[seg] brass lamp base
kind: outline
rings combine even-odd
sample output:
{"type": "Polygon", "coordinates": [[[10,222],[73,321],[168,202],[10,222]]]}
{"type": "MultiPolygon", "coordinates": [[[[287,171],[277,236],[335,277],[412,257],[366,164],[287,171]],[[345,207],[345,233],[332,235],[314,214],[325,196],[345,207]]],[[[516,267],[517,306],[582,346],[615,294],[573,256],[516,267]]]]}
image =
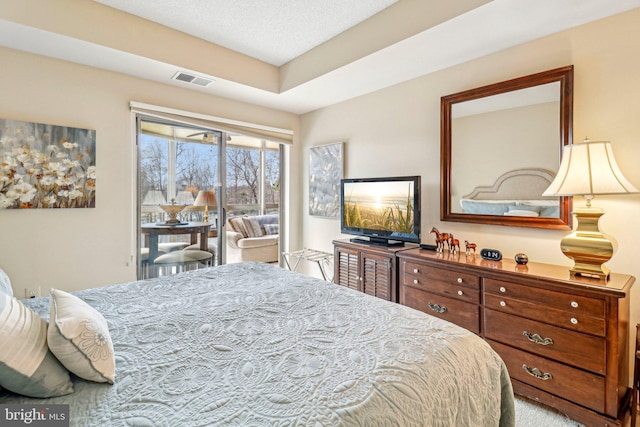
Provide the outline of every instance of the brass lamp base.
{"type": "Polygon", "coordinates": [[[603,264],[611,258],[613,254],[613,244],[605,235],[601,233],[598,227],[598,222],[600,218],[604,213],[601,209],[595,208],[574,209],[573,213],[576,217],[578,224],[576,230],[563,238],[561,242],[561,249],[565,256],[574,260],[575,264],[570,270],[572,276],[576,275],[592,277],[597,277],[602,280],[607,280],[609,276],[610,270],[603,264]]]}

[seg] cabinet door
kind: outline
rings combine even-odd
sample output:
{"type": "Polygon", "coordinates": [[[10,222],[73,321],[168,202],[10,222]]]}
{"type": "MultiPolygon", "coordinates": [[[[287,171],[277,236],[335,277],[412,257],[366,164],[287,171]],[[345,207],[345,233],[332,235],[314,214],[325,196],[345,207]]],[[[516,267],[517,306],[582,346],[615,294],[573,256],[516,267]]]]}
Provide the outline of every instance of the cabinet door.
{"type": "Polygon", "coordinates": [[[356,290],[359,290],[359,277],[358,273],[359,263],[359,251],[353,250],[335,246],[335,258],[336,262],[334,272],[334,283],[356,290]]]}
{"type": "Polygon", "coordinates": [[[362,282],[362,291],[367,294],[386,300],[393,300],[392,289],[394,283],[393,279],[394,275],[394,259],[387,256],[361,251],[360,271],[362,282]]]}

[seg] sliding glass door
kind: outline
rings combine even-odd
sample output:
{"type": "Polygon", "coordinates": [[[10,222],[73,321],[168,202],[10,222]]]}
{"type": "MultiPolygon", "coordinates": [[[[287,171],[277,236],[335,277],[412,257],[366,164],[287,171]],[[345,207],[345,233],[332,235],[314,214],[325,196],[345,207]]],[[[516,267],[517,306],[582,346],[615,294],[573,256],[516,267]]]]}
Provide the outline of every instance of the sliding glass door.
{"type": "MultiPolygon", "coordinates": [[[[254,217],[264,220],[266,214],[273,213],[268,222],[279,223],[281,154],[280,144],[250,136],[195,127],[154,119],[139,118],[137,135],[138,151],[138,271],[138,278],[153,277],[159,274],[172,274],[188,267],[187,262],[178,262],[171,268],[158,267],[159,257],[168,254],[160,259],[185,260],[196,253],[176,252],[203,249],[201,232],[188,227],[209,223],[211,231],[206,235],[206,250],[213,255],[207,262],[216,265],[244,260],[241,246],[247,243],[238,243],[235,231],[227,228],[227,217],[254,217]],[[176,216],[177,225],[166,226],[170,218],[166,211],[171,204],[184,206],[176,216]],[[234,240],[227,245],[227,229],[234,240]],[[184,234],[179,234],[182,227],[187,227],[184,234]]],[[[251,243],[249,254],[269,239],[276,246],[266,249],[279,254],[279,240],[277,234],[251,243]]],[[[277,257],[264,261],[277,263],[277,257]]],[[[267,232],[263,227],[259,233],[267,232]]]]}

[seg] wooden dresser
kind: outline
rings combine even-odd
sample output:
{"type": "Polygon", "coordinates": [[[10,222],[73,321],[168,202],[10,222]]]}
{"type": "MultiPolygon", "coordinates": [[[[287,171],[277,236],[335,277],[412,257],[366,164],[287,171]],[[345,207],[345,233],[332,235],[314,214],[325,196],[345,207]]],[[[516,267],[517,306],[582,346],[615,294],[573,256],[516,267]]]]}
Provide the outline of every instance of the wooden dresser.
{"type": "Polygon", "coordinates": [[[569,268],[532,262],[524,266],[507,259],[497,262],[484,260],[479,256],[441,254],[421,249],[398,251],[399,302],[460,325],[482,336],[500,354],[509,370],[515,392],[560,410],[572,418],[589,426],[622,426],[629,400],[628,377],[629,294],[635,277],[614,273],[606,284],[595,279],[570,277],[569,268]]]}

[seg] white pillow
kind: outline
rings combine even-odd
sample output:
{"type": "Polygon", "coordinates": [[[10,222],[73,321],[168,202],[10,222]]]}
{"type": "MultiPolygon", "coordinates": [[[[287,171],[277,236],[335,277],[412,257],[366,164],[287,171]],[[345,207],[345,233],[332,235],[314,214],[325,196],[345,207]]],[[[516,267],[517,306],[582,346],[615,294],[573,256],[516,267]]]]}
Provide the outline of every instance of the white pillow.
{"type": "Polygon", "coordinates": [[[47,348],[47,325],[45,321],[18,300],[9,296],[5,292],[0,292],[0,385],[6,389],[27,396],[43,398],[65,395],[73,392],[73,385],[67,371],[47,348]]]}
{"type": "Polygon", "coordinates": [[[507,212],[503,214],[506,216],[510,216],[527,217],[538,217],[539,213],[533,211],[525,210],[511,209],[507,212]]]}
{"type": "Polygon", "coordinates": [[[0,291],[7,293],[10,296],[14,296],[13,290],[12,287],[11,282],[7,274],[1,269],[0,270],[0,291]]]}
{"type": "Polygon", "coordinates": [[[106,382],[113,385],[115,378],[115,360],[113,347],[106,320],[99,312],[77,297],[60,290],[50,289],[50,321],[48,331],[48,344],[51,351],[69,371],[84,379],[97,382],[106,382]]]}

